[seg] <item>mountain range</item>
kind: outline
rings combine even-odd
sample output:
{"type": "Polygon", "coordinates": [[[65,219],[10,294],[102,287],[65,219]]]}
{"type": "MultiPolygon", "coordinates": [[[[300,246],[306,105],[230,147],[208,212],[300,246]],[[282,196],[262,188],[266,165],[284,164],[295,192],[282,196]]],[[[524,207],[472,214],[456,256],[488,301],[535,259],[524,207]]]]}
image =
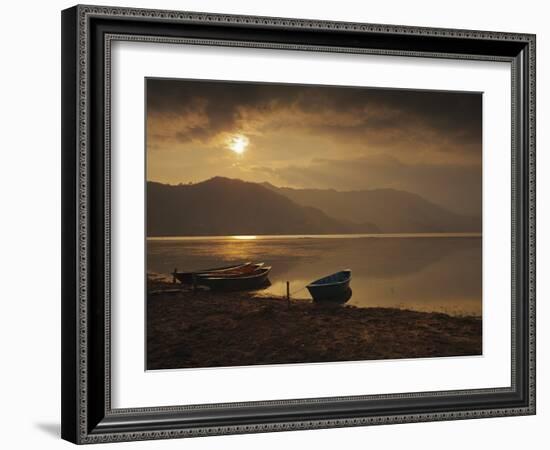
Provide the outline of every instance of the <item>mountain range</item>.
{"type": "Polygon", "coordinates": [[[481,219],[459,215],[432,203],[415,194],[398,190],[384,189],[343,192],[332,190],[279,188],[267,183],[255,183],[221,177],[215,177],[199,183],[184,185],[171,185],[154,182],[147,182],[147,235],[151,237],[157,236],[244,235],[322,234],[422,232],[481,232],[481,219]]]}
{"type": "Polygon", "coordinates": [[[384,233],[474,232],[481,232],[481,217],[476,217],[457,214],[431,202],[416,194],[400,190],[390,189],[379,189],[352,191],[343,192],[330,189],[303,189],[279,188],[267,183],[262,183],[265,187],[286,197],[300,205],[306,205],[320,209],[330,216],[339,218],[343,217],[355,223],[361,223],[365,222],[374,223],[384,233]]]}

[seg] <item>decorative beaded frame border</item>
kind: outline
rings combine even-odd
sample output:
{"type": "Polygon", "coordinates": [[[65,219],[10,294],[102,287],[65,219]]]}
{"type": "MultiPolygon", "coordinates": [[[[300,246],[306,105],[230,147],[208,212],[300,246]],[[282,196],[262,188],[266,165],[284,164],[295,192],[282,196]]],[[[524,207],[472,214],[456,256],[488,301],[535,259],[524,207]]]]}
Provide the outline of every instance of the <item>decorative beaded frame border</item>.
{"type": "MultiPolygon", "coordinates": [[[[92,6],[77,6],[78,65],[77,78],[77,137],[78,141],[77,168],[78,211],[77,224],[77,278],[78,306],[77,319],[78,341],[77,401],[78,431],[75,441],[79,443],[92,443],[276,431],[432,421],[535,414],[535,96],[535,35],[524,34],[385,25],[215,14],[92,6]],[[193,24],[237,24],[281,29],[305,29],[370,32],[392,35],[407,35],[525,42],[528,47],[528,98],[529,114],[527,127],[528,139],[528,175],[527,186],[528,218],[528,299],[528,403],[526,407],[465,410],[416,414],[406,414],[321,420],[291,421],[245,425],[200,427],[114,433],[89,433],[88,428],[88,326],[87,319],[89,312],[88,277],[88,194],[89,178],[88,155],[88,113],[89,103],[88,68],[89,64],[88,43],[88,22],[93,17],[131,18],[193,24]]],[[[442,58],[505,61],[512,63],[512,90],[516,89],[514,58],[415,51],[401,51],[221,40],[176,38],[163,38],[125,34],[110,34],[105,37],[105,135],[104,140],[105,156],[105,293],[105,416],[153,412],[167,413],[195,409],[259,405],[291,405],[357,399],[421,398],[427,396],[450,395],[459,396],[513,391],[516,380],[515,368],[516,348],[514,338],[512,344],[512,386],[507,388],[448,391],[352,397],[340,397],[223,404],[124,409],[111,409],[110,394],[110,146],[110,89],[111,43],[116,40],[166,43],[261,48],[442,58]]],[[[512,304],[515,305],[515,259],[516,255],[512,254],[512,304]]],[[[516,124],[512,119],[512,155],[517,152],[515,135],[516,124]]],[[[517,211],[512,207],[512,231],[517,225],[517,211]]],[[[512,177],[512,196],[521,195],[512,177]]],[[[512,100],[512,118],[517,107],[512,100]]],[[[512,331],[516,325],[513,307],[512,331]]]]}

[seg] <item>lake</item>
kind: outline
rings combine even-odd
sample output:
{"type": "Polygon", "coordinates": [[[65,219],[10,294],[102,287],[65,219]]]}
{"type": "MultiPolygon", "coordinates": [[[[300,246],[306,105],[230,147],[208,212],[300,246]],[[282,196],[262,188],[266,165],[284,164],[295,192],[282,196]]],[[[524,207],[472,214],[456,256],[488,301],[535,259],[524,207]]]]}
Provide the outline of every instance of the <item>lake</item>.
{"type": "Polygon", "coordinates": [[[482,240],[479,234],[442,234],[404,235],[342,235],[320,236],[239,236],[152,238],[147,239],[147,271],[169,274],[176,268],[180,271],[189,271],[247,261],[262,262],[273,267],[269,278],[272,284],[257,295],[286,295],[286,281],[290,281],[290,290],[294,299],[311,299],[305,287],[310,282],[328,274],[344,269],[352,269],[352,298],[346,303],[359,307],[395,307],[414,310],[443,312],[454,315],[482,315],[482,240]]]}

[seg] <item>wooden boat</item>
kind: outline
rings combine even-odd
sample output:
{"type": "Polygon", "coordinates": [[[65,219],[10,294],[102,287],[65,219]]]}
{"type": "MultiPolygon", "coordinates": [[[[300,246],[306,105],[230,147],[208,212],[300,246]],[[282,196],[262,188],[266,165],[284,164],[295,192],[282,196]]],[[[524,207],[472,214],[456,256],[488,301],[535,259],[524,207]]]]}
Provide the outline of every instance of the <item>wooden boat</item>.
{"type": "Polygon", "coordinates": [[[310,294],[315,301],[335,301],[337,302],[344,298],[349,299],[351,290],[350,291],[351,270],[347,269],[321,278],[311,283],[306,286],[310,294]]]}
{"type": "Polygon", "coordinates": [[[185,284],[192,284],[194,280],[203,275],[218,274],[242,273],[246,273],[249,268],[251,272],[264,263],[257,264],[253,264],[250,262],[238,264],[206,269],[199,270],[191,272],[180,272],[174,271],[172,274],[180,283],[185,284]]]}
{"type": "Polygon", "coordinates": [[[201,277],[199,283],[213,290],[236,291],[254,290],[264,287],[269,284],[268,276],[272,266],[267,266],[265,267],[259,267],[250,273],[232,275],[213,275],[201,277]]]}
{"type": "Polygon", "coordinates": [[[204,278],[213,277],[232,277],[250,274],[254,273],[264,265],[263,261],[262,263],[246,264],[238,268],[220,271],[208,272],[203,272],[196,275],[196,276],[199,281],[204,278]]]}

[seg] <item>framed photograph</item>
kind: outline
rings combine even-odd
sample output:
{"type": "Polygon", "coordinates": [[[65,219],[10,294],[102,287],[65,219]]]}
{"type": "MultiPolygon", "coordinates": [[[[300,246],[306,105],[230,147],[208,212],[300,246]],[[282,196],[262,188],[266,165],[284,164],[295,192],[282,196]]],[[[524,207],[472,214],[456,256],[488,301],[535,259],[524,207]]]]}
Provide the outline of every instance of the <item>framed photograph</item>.
{"type": "Polygon", "coordinates": [[[76,444],[535,414],[535,35],[91,6],[76,6],[62,12],[62,260],[62,437],[76,444]]]}

